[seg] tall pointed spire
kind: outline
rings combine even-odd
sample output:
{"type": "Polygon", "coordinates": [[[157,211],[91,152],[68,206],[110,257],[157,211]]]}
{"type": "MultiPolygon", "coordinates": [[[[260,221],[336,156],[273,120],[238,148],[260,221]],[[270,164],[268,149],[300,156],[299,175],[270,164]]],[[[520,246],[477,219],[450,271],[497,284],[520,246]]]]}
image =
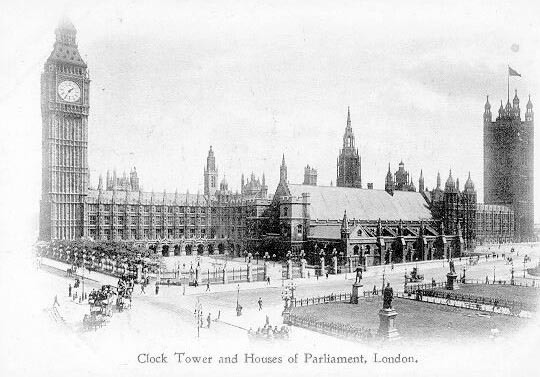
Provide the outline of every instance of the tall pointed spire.
{"type": "Polygon", "coordinates": [[[350,128],[351,126],[351,120],[350,111],[350,107],[348,106],[347,122],[347,127],[350,128]]]}
{"type": "Polygon", "coordinates": [[[287,183],[287,166],[286,166],[284,154],[283,154],[282,158],[282,162],[280,168],[280,183],[287,183]]]}

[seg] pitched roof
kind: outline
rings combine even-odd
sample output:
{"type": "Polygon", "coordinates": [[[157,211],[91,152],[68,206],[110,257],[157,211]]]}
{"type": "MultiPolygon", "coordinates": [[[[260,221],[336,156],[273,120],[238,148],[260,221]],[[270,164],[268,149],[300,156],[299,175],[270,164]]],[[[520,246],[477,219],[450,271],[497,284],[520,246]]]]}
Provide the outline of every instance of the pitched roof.
{"type": "Polygon", "coordinates": [[[293,184],[288,184],[288,190],[291,196],[299,197],[304,193],[310,193],[310,203],[309,211],[311,219],[317,219],[340,220],[343,216],[344,210],[347,210],[347,215],[350,219],[369,220],[394,220],[415,221],[433,219],[427,203],[419,192],[395,191],[393,196],[382,190],[350,188],[327,186],[317,186],[293,184]]]}

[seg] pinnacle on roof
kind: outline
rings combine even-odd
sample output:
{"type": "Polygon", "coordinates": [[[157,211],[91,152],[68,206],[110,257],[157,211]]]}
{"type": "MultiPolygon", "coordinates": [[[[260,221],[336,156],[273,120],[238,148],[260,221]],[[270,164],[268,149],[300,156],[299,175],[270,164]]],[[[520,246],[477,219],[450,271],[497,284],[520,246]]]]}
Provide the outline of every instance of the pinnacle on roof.
{"type": "Polygon", "coordinates": [[[454,180],[452,176],[452,172],[450,168],[450,170],[449,175],[445,185],[445,191],[454,191],[456,188],[454,180]]]}
{"type": "Polygon", "coordinates": [[[465,191],[474,191],[475,189],[475,187],[473,181],[472,181],[470,172],[469,172],[467,181],[466,182],[464,187],[465,189],[465,191]]]}
{"type": "Polygon", "coordinates": [[[73,24],[70,19],[66,16],[63,16],[60,20],[57,29],[60,30],[64,30],[69,31],[76,32],[76,30],[73,24]]]}
{"type": "Polygon", "coordinates": [[[526,106],[528,110],[529,109],[532,109],[533,107],[531,100],[531,97],[529,93],[529,98],[526,106]]]}
{"type": "Polygon", "coordinates": [[[350,111],[350,107],[348,106],[347,122],[347,127],[349,127],[350,129],[351,125],[351,120],[350,111]]]}
{"type": "Polygon", "coordinates": [[[490,110],[491,108],[491,106],[489,102],[489,95],[486,96],[485,110],[490,110]]]}
{"type": "Polygon", "coordinates": [[[513,101],[514,102],[519,102],[519,99],[517,93],[517,89],[515,89],[515,95],[513,101]]]}

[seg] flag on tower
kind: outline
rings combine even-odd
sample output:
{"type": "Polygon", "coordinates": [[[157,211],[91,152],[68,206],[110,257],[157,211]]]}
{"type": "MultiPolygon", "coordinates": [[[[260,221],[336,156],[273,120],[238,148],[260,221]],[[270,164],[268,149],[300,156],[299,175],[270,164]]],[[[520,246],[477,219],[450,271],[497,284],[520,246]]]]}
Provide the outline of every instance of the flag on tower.
{"type": "Polygon", "coordinates": [[[516,76],[521,77],[521,74],[520,74],[509,66],[508,67],[508,75],[511,76],[516,76]]]}

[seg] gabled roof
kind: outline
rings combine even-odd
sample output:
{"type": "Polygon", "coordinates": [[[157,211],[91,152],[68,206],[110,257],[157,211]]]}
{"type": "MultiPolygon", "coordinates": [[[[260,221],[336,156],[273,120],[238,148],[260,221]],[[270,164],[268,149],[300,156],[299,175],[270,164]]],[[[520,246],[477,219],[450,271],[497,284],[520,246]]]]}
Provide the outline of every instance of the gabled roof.
{"type": "Polygon", "coordinates": [[[287,184],[287,191],[291,196],[301,197],[303,192],[310,194],[310,202],[309,211],[311,219],[341,220],[345,209],[349,219],[370,220],[397,220],[410,221],[431,220],[432,216],[427,203],[419,192],[395,191],[393,196],[383,190],[350,188],[329,186],[317,186],[293,184],[287,184]]]}

